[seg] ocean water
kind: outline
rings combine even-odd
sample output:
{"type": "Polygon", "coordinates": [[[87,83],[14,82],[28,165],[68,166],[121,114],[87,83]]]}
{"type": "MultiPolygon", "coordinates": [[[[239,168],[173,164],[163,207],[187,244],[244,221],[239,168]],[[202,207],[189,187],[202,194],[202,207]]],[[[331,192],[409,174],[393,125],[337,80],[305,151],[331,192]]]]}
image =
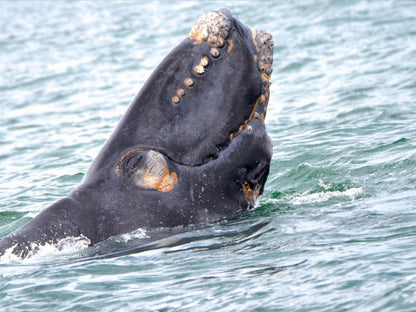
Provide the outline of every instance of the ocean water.
{"type": "Polygon", "coordinates": [[[208,226],[191,228],[184,232],[172,232],[168,238],[158,238],[158,234],[139,231],[111,239],[97,247],[86,249],[70,241],[63,252],[51,248],[32,258],[22,261],[11,259],[0,261],[0,311],[416,311],[416,13],[414,1],[309,1],[251,2],[166,1],[96,2],[0,2],[0,238],[11,233],[80,183],[89,165],[148,76],[168,52],[186,36],[195,19],[205,11],[228,6],[247,25],[272,32],[275,41],[274,70],[266,127],[275,145],[268,184],[255,210],[208,226]]]}

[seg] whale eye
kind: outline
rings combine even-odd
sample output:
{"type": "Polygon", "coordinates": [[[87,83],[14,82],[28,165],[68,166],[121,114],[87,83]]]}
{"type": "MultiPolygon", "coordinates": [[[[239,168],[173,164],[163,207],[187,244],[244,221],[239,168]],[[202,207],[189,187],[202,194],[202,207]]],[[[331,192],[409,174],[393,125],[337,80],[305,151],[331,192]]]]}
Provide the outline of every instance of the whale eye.
{"type": "Polygon", "coordinates": [[[175,172],[170,172],[168,166],[168,159],[161,153],[151,150],[138,150],[140,149],[131,151],[122,157],[116,169],[116,173],[120,173],[135,185],[142,188],[149,189],[155,189],[161,192],[168,192],[173,189],[174,186],[177,182],[177,176],[175,172]]]}
{"type": "Polygon", "coordinates": [[[262,194],[262,192],[263,186],[267,178],[269,171],[269,166],[267,163],[263,163],[259,162],[256,166],[252,167],[248,172],[246,178],[246,180],[250,186],[254,187],[258,185],[262,186],[261,187],[260,189],[262,194]]]}

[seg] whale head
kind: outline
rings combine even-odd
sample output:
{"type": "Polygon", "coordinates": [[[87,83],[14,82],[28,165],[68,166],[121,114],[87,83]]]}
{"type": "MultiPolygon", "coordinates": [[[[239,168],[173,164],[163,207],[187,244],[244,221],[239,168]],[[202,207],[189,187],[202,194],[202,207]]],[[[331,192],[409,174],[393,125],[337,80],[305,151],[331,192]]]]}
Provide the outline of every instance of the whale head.
{"type": "Polygon", "coordinates": [[[250,29],[225,9],[204,14],[196,21],[187,37],[169,53],[149,78],[133,101],[110,138],[94,161],[84,181],[86,185],[94,186],[101,182],[105,191],[106,203],[121,210],[125,207],[136,207],[137,212],[146,211],[146,216],[138,226],[153,227],[158,225],[172,226],[209,221],[228,214],[253,207],[255,201],[262,192],[267,178],[272,152],[272,144],[265,127],[265,118],[267,110],[273,55],[273,40],[271,35],[265,31],[250,29]],[[156,215],[151,209],[162,211],[156,215]]]}
{"type": "Polygon", "coordinates": [[[265,124],[273,59],[273,39],[267,32],[248,28],[226,9],[205,13],[196,21],[186,38],[169,53],[148,79],[91,165],[81,185],[66,197],[43,211],[20,230],[0,242],[0,253],[8,246],[18,246],[14,252],[25,255],[33,244],[54,243],[68,236],[84,236],[93,244],[112,236],[142,228],[172,227],[198,223],[210,222],[253,207],[257,197],[261,195],[268,175],[272,152],[272,142],[266,132],[265,124]]]}

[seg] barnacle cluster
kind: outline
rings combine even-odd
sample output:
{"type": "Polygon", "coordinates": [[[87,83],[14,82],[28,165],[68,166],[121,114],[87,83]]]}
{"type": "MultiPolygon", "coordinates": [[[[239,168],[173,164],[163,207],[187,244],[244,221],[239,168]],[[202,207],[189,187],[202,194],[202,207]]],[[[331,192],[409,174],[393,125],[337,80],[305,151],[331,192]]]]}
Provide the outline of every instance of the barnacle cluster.
{"type": "Polygon", "coordinates": [[[208,12],[200,16],[191,29],[189,36],[190,38],[194,39],[198,42],[207,41],[212,47],[222,47],[229,34],[229,30],[231,25],[231,17],[219,10],[220,11],[216,11],[208,12]]]}

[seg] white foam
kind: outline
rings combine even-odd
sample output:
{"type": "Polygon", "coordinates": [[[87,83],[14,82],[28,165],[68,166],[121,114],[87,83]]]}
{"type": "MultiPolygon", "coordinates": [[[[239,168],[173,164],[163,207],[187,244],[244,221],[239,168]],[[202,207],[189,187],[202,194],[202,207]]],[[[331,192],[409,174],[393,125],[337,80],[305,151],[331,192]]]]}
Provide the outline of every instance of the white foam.
{"type": "Polygon", "coordinates": [[[91,242],[86,236],[82,235],[76,237],[67,237],[60,240],[56,243],[47,243],[39,245],[40,244],[32,243],[30,244],[31,250],[23,260],[20,256],[13,253],[14,250],[17,245],[15,245],[5,250],[5,252],[0,258],[0,263],[31,262],[36,262],[40,260],[44,261],[51,257],[61,256],[73,254],[82,250],[83,250],[89,246],[91,242]]]}
{"type": "Polygon", "coordinates": [[[306,192],[302,194],[291,199],[290,202],[292,204],[297,205],[313,203],[319,203],[327,201],[333,198],[347,198],[353,200],[358,196],[363,193],[363,189],[360,187],[356,188],[352,188],[344,191],[334,191],[315,193],[310,193],[306,192]]]}
{"type": "Polygon", "coordinates": [[[0,256],[0,263],[12,263],[19,262],[22,260],[18,255],[14,254],[13,255],[13,251],[17,245],[17,244],[9,248],[7,248],[2,256],[0,256]]]}
{"type": "Polygon", "coordinates": [[[150,238],[149,237],[147,234],[145,229],[142,229],[140,228],[128,233],[120,235],[121,240],[127,242],[131,240],[138,239],[150,238]]]}

